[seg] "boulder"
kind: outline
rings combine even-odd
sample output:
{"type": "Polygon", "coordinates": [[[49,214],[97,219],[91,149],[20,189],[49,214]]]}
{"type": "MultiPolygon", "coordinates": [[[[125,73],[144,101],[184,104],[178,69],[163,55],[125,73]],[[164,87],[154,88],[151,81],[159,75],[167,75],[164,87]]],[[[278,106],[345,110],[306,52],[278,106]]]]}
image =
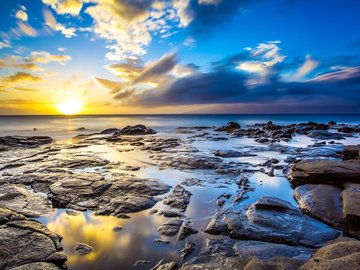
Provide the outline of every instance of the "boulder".
{"type": "Polygon", "coordinates": [[[342,238],[327,245],[319,249],[313,256],[310,260],[300,267],[300,270],[331,270],[354,269],[360,269],[360,241],[354,239],[348,238],[342,238]]]}
{"type": "Polygon", "coordinates": [[[93,251],[93,247],[91,247],[91,246],[84,243],[78,243],[74,248],[74,252],[77,254],[81,256],[88,254],[93,251]]]}
{"type": "Polygon", "coordinates": [[[360,160],[348,160],[344,161],[332,160],[318,160],[303,160],[293,165],[290,172],[289,177],[289,181],[293,186],[297,186],[305,184],[332,184],[341,186],[347,182],[351,182],[360,183],[360,160]]]}
{"type": "Polygon", "coordinates": [[[14,147],[35,147],[41,145],[48,144],[53,142],[53,138],[46,136],[32,136],[28,137],[22,136],[7,136],[3,137],[0,137],[0,145],[2,145],[14,147]]]}
{"type": "Polygon", "coordinates": [[[229,122],[227,125],[216,128],[215,131],[222,131],[231,132],[237,130],[241,128],[240,124],[239,124],[235,122],[229,122]]]}
{"type": "Polygon", "coordinates": [[[340,232],[317,220],[305,215],[297,208],[292,205],[288,202],[274,197],[263,196],[250,206],[245,206],[239,211],[229,210],[224,213],[216,214],[207,226],[205,232],[212,234],[229,234],[231,238],[240,239],[250,239],[254,240],[293,245],[300,245],[312,248],[319,247],[328,241],[337,238],[340,232]]]}
{"type": "Polygon", "coordinates": [[[141,135],[156,134],[156,131],[143,125],[136,125],[134,126],[127,126],[120,130],[115,132],[114,135],[141,135]]]}
{"type": "Polygon", "coordinates": [[[298,203],[300,208],[308,214],[316,218],[320,219],[336,228],[342,228],[344,223],[343,218],[342,201],[340,196],[343,190],[344,189],[334,186],[321,184],[317,185],[311,184],[306,184],[296,188],[293,193],[294,197],[298,203]]]}
{"type": "Polygon", "coordinates": [[[343,152],[343,160],[358,159],[360,159],[360,145],[348,145],[344,147],[343,152]]]}
{"type": "Polygon", "coordinates": [[[183,222],[182,220],[174,219],[171,220],[165,223],[158,227],[158,229],[157,229],[161,235],[169,236],[173,236],[177,234],[178,233],[183,222]]]}

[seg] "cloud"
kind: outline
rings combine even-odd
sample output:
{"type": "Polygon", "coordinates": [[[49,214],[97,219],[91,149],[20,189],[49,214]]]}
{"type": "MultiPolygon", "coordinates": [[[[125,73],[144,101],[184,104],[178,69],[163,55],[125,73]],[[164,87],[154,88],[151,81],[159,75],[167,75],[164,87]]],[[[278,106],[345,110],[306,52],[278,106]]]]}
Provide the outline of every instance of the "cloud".
{"type": "Polygon", "coordinates": [[[26,22],[28,20],[28,16],[26,12],[26,8],[23,6],[21,6],[21,9],[16,11],[15,15],[15,19],[16,18],[22,21],[26,22]]]}
{"type": "Polygon", "coordinates": [[[196,47],[196,40],[192,37],[190,36],[186,38],[183,43],[184,46],[187,47],[193,48],[196,47]]]}
{"type": "Polygon", "coordinates": [[[36,89],[25,88],[19,87],[14,87],[14,89],[19,91],[26,92],[40,92],[40,90],[36,89]]]}
{"type": "MultiPolygon", "coordinates": [[[[19,21],[17,22],[18,30],[19,30],[25,35],[27,36],[34,37],[38,36],[38,33],[30,24],[22,22],[23,21],[19,21]]],[[[14,31],[18,32],[17,31],[16,28],[14,31]]]]}
{"type": "Polygon", "coordinates": [[[76,36],[76,29],[72,27],[67,28],[63,25],[57,22],[54,16],[51,12],[51,11],[47,9],[43,9],[43,14],[45,22],[46,25],[51,29],[55,31],[60,31],[65,37],[70,38],[74,36],[76,36]]]}
{"type": "Polygon", "coordinates": [[[310,55],[307,55],[304,63],[296,72],[293,76],[292,80],[300,80],[307,76],[309,74],[317,67],[318,67],[319,63],[318,61],[312,59],[310,55]]]}
{"type": "Polygon", "coordinates": [[[66,14],[77,15],[79,14],[81,10],[83,5],[83,1],[81,0],[42,0],[43,3],[50,6],[59,14],[66,14]]]}
{"type": "Polygon", "coordinates": [[[156,61],[152,63],[148,64],[148,65],[134,80],[135,83],[142,82],[146,82],[157,81],[159,78],[159,76],[166,74],[174,68],[178,61],[177,56],[174,52],[170,54],[164,55],[163,57],[156,61]]]}
{"type": "Polygon", "coordinates": [[[10,42],[6,40],[2,40],[4,41],[0,41],[0,49],[6,48],[10,48],[11,46],[10,42]]]}
{"type": "Polygon", "coordinates": [[[29,60],[29,61],[35,63],[39,63],[46,64],[52,62],[56,62],[60,64],[65,64],[65,62],[69,61],[73,58],[71,56],[67,55],[54,55],[49,53],[45,51],[34,51],[33,53],[32,51],[29,60]]]}
{"type": "Polygon", "coordinates": [[[32,82],[37,82],[42,81],[42,78],[33,75],[29,73],[23,72],[18,72],[16,73],[8,76],[2,77],[2,82],[10,84],[12,83],[25,82],[23,81],[32,82]]]}

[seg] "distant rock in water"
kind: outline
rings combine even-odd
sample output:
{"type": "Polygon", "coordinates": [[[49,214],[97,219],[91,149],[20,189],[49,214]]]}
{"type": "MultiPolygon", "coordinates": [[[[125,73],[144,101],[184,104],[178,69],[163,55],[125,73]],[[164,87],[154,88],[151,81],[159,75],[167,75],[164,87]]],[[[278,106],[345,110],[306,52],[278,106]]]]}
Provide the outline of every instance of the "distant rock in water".
{"type": "Polygon", "coordinates": [[[158,133],[154,130],[150,128],[148,128],[144,125],[137,125],[133,126],[127,126],[120,130],[116,131],[114,135],[142,135],[154,134],[158,133]]]}
{"type": "Polygon", "coordinates": [[[99,133],[102,134],[112,134],[120,130],[121,129],[115,128],[110,128],[106,129],[99,133]]]}
{"type": "Polygon", "coordinates": [[[214,130],[217,131],[222,131],[231,132],[241,128],[240,124],[239,124],[235,122],[230,122],[225,126],[219,127],[214,130]]]}
{"type": "Polygon", "coordinates": [[[15,147],[32,147],[51,143],[54,141],[51,137],[45,136],[32,136],[28,137],[24,136],[3,136],[5,137],[0,137],[0,145],[10,146],[15,147]]]}
{"type": "Polygon", "coordinates": [[[86,244],[82,243],[78,243],[74,248],[75,253],[76,253],[81,256],[84,255],[85,255],[93,251],[93,248],[90,246],[86,244]]]}
{"type": "Polygon", "coordinates": [[[81,127],[75,130],[78,131],[83,131],[87,129],[85,127],[81,127]]]}

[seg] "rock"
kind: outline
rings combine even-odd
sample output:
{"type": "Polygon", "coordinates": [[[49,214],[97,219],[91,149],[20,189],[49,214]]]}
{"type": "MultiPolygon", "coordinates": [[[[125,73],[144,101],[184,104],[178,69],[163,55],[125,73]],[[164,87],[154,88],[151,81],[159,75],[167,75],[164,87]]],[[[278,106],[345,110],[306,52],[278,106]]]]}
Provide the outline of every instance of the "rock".
{"type": "Polygon", "coordinates": [[[0,203],[4,206],[10,209],[26,216],[36,218],[46,214],[53,210],[50,202],[43,196],[37,194],[27,189],[23,186],[15,185],[0,185],[0,203]]]}
{"type": "Polygon", "coordinates": [[[189,235],[198,233],[198,230],[192,228],[189,221],[184,221],[181,226],[177,237],[177,240],[181,240],[185,239],[189,235]]]}
{"type": "Polygon", "coordinates": [[[161,235],[169,236],[173,236],[177,234],[178,233],[183,222],[182,220],[174,219],[173,219],[159,226],[157,230],[159,231],[161,235]]]}
{"type": "Polygon", "coordinates": [[[59,254],[62,249],[60,242],[61,238],[57,235],[51,232],[43,225],[36,221],[29,220],[24,216],[16,212],[1,206],[0,207],[0,269],[19,269],[23,270],[28,269],[58,269],[63,267],[67,257],[63,253],[59,254]]]}
{"type": "Polygon", "coordinates": [[[212,153],[216,156],[222,157],[224,158],[228,158],[245,157],[252,157],[257,155],[249,153],[244,153],[232,150],[217,150],[212,153]]]}
{"type": "Polygon", "coordinates": [[[360,128],[352,127],[342,127],[337,129],[338,132],[347,133],[351,133],[360,132],[360,128]]]}
{"type": "Polygon", "coordinates": [[[159,215],[164,215],[162,216],[172,218],[175,217],[184,217],[184,214],[181,212],[170,210],[163,210],[159,212],[159,215]]]}
{"type": "Polygon", "coordinates": [[[334,133],[326,131],[313,131],[307,134],[309,137],[321,140],[341,140],[346,138],[342,135],[338,133],[334,133]]]}
{"type": "Polygon", "coordinates": [[[111,215],[119,217],[123,217],[124,214],[129,213],[133,213],[148,209],[154,206],[158,200],[150,196],[144,195],[145,196],[136,195],[138,196],[132,195],[126,196],[118,196],[110,200],[110,203],[99,208],[95,213],[97,215],[111,215]]]}
{"type": "Polygon", "coordinates": [[[220,207],[222,207],[225,202],[225,200],[223,199],[217,199],[216,204],[220,207]]]}
{"type": "Polygon", "coordinates": [[[343,160],[358,159],[360,159],[360,145],[348,145],[344,147],[343,152],[343,160]]]}
{"type": "Polygon", "coordinates": [[[162,239],[158,238],[160,239],[155,239],[152,241],[156,243],[169,244],[170,242],[170,241],[162,239]]]}
{"type": "Polygon", "coordinates": [[[176,270],[178,266],[177,263],[173,262],[171,262],[163,264],[163,261],[165,260],[160,260],[154,267],[149,270],[176,270]]]}
{"type": "Polygon", "coordinates": [[[81,214],[80,212],[70,209],[66,209],[68,210],[65,210],[66,214],[72,216],[77,216],[81,214]]]}
{"type": "Polygon", "coordinates": [[[360,184],[358,187],[354,187],[345,189],[342,193],[341,195],[343,202],[343,211],[344,217],[347,223],[352,224],[353,224],[358,227],[359,231],[360,231],[360,206],[359,208],[360,202],[360,184]]]}
{"type": "Polygon", "coordinates": [[[300,210],[292,205],[288,202],[274,197],[264,196],[251,205],[245,207],[239,211],[229,210],[224,213],[216,214],[212,219],[204,231],[211,234],[229,234],[231,238],[242,239],[249,239],[277,243],[293,245],[301,245],[312,248],[321,246],[325,242],[336,238],[340,233],[327,225],[319,221],[302,214],[300,210]]]}
{"type": "Polygon", "coordinates": [[[106,129],[100,132],[100,134],[114,134],[114,133],[119,131],[121,129],[115,128],[109,128],[107,129],[106,129]]]}
{"type": "Polygon", "coordinates": [[[353,182],[360,183],[360,160],[349,160],[345,161],[329,160],[304,160],[297,163],[292,167],[290,172],[289,179],[290,183],[294,186],[305,184],[330,184],[341,185],[347,182],[353,182]]]}
{"type": "Polygon", "coordinates": [[[22,136],[6,136],[4,137],[0,137],[0,145],[2,145],[14,147],[33,147],[51,143],[54,141],[51,137],[43,136],[32,136],[28,137],[22,136]]]}
{"type": "Polygon", "coordinates": [[[135,268],[137,266],[139,266],[151,263],[153,261],[143,260],[139,260],[135,262],[134,264],[135,268]]]}
{"type": "Polygon", "coordinates": [[[212,157],[196,155],[183,155],[185,156],[172,157],[171,160],[166,160],[167,165],[175,168],[190,169],[216,169],[221,166],[222,162],[222,159],[218,157],[212,157]]]}
{"type": "Polygon", "coordinates": [[[108,160],[96,158],[77,158],[73,159],[65,160],[59,164],[59,167],[63,167],[71,169],[82,169],[92,167],[100,167],[108,165],[110,163],[108,160]]]}
{"type": "Polygon", "coordinates": [[[32,263],[28,263],[20,266],[18,266],[10,269],[15,270],[60,270],[60,268],[55,265],[51,263],[41,262],[36,262],[32,263]]]}
{"type": "Polygon", "coordinates": [[[241,128],[240,124],[239,124],[235,122],[230,122],[225,126],[219,127],[214,130],[217,131],[222,131],[231,132],[241,128]]]}
{"type": "Polygon", "coordinates": [[[76,131],[83,131],[87,129],[84,127],[79,127],[81,128],[77,128],[76,131]]]}
{"type": "Polygon", "coordinates": [[[123,230],[123,227],[121,226],[114,226],[112,230],[115,232],[119,232],[123,230]]]}
{"type": "Polygon", "coordinates": [[[177,185],[174,189],[172,193],[165,199],[164,199],[163,203],[166,205],[168,205],[174,208],[176,208],[183,212],[185,212],[186,208],[190,201],[190,198],[192,194],[181,186],[179,185],[177,185]]]}
{"type": "Polygon", "coordinates": [[[234,251],[236,255],[240,257],[240,259],[255,258],[266,260],[272,259],[276,257],[286,257],[304,261],[310,258],[315,251],[316,250],[300,246],[292,246],[281,244],[270,243],[266,242],[242,240],[237,242],[234,246],[234,251]]]}
{"type": "Polygon", "coordinates": [[[156,131],[143,125],[137,125],[133,126],[127,126],[120,130],[115,132],[115,135],[143,135],[152,134],[156,134],[156,131]]]}
{"type": "Polygon", "coordinates": [[[74,252],[81,256],[84,255],[88,254],[93,251],[93,248],[90,246],[84,243],[78,243],[74,248],[74,252]]]}
{"type": "Polygon", "coordinates": [[[293,194],[301,209],[312,216],[316,218],[320,219],[336,228],[343,228],[343,214],[341,196],[342,189],[334,186],[319,184],[320,185],[307,184],[298,187],[295,189],[293,194]]]}
{"type": "Polygon", "coordinates": [[[190,179],[185,179],[181,184],[185,186],[204,186],[204,182],[206,181],[200,179],[192,178],[188,178],[190,179]]]}
{"type": "Polygon", "coordinates": [[[300,267],[301,270],[331,270],[354,269],[360,269],[360,241],[354,239],[348,238],[341,238],[319,249],[313,256],[310,260],[300,267]]]}
{"type": "Polygon", "coordinates": [[[195,243],[191,242],[187,242],[184,247],[181,251],[181,258],[184,259],[190,255],[193,251],[195,247],[195,243]]]}

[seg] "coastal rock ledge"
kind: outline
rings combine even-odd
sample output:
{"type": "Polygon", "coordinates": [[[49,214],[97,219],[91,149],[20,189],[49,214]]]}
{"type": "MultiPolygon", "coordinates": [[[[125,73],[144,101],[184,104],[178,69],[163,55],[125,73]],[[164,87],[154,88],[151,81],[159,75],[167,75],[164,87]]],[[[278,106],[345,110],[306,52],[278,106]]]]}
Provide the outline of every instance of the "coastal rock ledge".
{"type": "Polygon", "coordinates": [[[26,217],[0,205],[0,269],[25,270],[53,270],[66,269],[65,263],[67,258],[60,243],[61,237],[51,232],[43,225],[36,221],[27,219],[26,217]]]}

